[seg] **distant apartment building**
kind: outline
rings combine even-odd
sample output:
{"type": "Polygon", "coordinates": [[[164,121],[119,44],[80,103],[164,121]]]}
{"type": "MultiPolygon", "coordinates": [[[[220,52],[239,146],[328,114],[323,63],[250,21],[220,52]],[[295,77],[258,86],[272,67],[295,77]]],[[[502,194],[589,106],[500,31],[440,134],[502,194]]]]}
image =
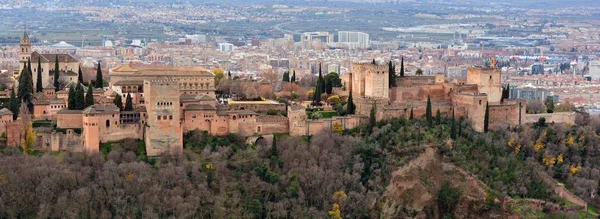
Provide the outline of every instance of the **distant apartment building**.
{"type": "Polygon", "coordinates": [[[554,95],[553,93],[546,89],[541,88],[537,88],[533,86],[529,85],[530,86],[518,87],[511,87],[509,97],[510,95],[510,99],[521,99],[529,101],[543,101],[550,97],[551,98],[555,101],[553,102],[558,103],[559,99],[559,95],[554,95]]]}
{"type": "Polygon", "coordinates": [[[340,74],[340,65],[336,64],[329,64],[327,67],[327,73],[335,72],[336,73],[340,74]]]}
{"type": "Polygon", "coordinates": [[[274,68],[278,68],[289,69],[290,67],[290,60],[288,59],[271,59],[270,61],[269,59],[269,64],[274,68]]]}
{"type": "Polygon", "coordinates": [[[600,60],[593,60],[595,61],[590,61],[589,66],[589,73],[592,80],[600,80],[600,60]]]}
{"type": "Polygon", "coordinates": [[[338,34],[337,38],[337,42],[341,44],[341,46],[350,46],[356,48],[360,48],[364,49],[370,47],[370,43],[369,34],[361,32],[343,31],[339,31],[338,34]]]}
{"type": "Polygon", "coordinates": [[[334,42],[334,35],[327,32],[306,32],[301,35],[301,40],[304,41],[318,41],[326,43],[330,43],[334,42]]]}
{"type": "Polygon", "coordinates": [[[233,50],[234,45],[230,43],[219,43],[218,46],[220,52],[232,52],[233,50]]]}
{"type": "Polygon", "coordinates": [[[196,34],[192,35],[185,35],[186,40],[187,39],[190,39],[192,43],[199,43],[206,42],[206,35],[203,35],[196,34]]]}
{"type": "Polygon", "coordinates": [[[531,74],[542,74],[546,73],[544,71],[544,65],[542,64],[535,64],[531,66],[531,74]]]}

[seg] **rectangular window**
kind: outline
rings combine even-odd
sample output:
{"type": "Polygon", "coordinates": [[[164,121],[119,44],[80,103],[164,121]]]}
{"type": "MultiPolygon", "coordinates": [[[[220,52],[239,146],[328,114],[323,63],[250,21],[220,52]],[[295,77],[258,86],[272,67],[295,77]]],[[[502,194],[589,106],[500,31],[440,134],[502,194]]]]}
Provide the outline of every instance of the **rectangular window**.
{"type": "Polygon", "coordinates": [[[157,116],[157,120],[161,120],[161,116],[157,116]]]}

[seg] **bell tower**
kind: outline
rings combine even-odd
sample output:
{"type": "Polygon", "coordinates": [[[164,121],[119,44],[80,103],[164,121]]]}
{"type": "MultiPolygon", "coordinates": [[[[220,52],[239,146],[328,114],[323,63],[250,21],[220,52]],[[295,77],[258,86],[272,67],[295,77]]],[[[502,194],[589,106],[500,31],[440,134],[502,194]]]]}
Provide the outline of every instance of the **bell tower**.
{"type": "Polygon", "coordinates": [[[20,41],[20,48],[19,55],[20,69],[22,69],[27,61],[31,58],[31,52],[32,54],[31,45],[31,41],[27,32],[27,30],[25,30],[22,38],[20,41]]]}

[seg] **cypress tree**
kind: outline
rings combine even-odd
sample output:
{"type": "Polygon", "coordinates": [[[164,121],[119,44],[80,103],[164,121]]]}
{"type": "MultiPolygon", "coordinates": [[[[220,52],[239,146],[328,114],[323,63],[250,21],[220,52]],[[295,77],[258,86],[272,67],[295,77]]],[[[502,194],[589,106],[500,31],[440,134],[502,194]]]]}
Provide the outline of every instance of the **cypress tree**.
{"type": "Polygon", "coordinates": [[[414,117],[413,107],[411,107],[409,119],[412,120],[414,117]]]}
{"type": "Polygon", "coordinates": [[[9,109],[13,114],[13,120],[16,120],[19,114],[20,105],[20,101],[18,100],[14,91],[14,89],[11,89],[11,92],[9,104],[9,109]]]}
{"type": "Polygon", "coordinates": [[[436,124],[439,125],[441,124],[441,113],[439,109],[439,107],[436,112],[436,124]]]}
{"type": "Polygon", "coordinates": [[[89,84],[88,87],[87,92],[85,96],[85,107],[83,108],[94,105],[93,88],[91,84],[89,84]]]}
{"type": "Polygon", "coordinates": [[[486,133],[488,132],[489,124],[489,103],[486,102],[486,106],[484,120],[484,132],[486,133]]]}
{"type": "Polygon", "coordinates": [[[296,81],[295,70],[294,70],[290,81],[293,83],[297,82],[296,81]]]}
{"type": "Polygon", "coordinates": [[[68,109],[71,110],[75,110],[77,109],[76,100],[75,87],[72,83],[69,88],[68,99],[68,109]]]}
{"type": "Polygon", "coordinates": [[[232,79],[231,71],[228,71],[228,79],[232,79]]]}
{"type": "Polygon", "coordinates": [[[456,139],[456,132],[455,117],[455,113],[454,108],[452,108],[451,125],[450,135],[451,139],[456,139]]]}
{"type": "Polygon", "coordinates": [[[122,111],[123,109],[123,104],[122,100],[121,95],[117,95],[114,101],[113,101],[116,106],[122,111]]]}
{"type": "Polygon", "coordinates": [[[395,67],[392,62],[391,59],[388,64],[389,72],[389,88],[395,87],[396,85],[396,78],[395,67]]]}
{"type": "Polygon", "coordinates": [[[59,63],[58,56],[57,54],[55,61],[54,78],[54,82],[53,84],[55,88],[55,91],[59,91],[60,90],[59,71],[59,63]]]}
{"type": "Polygon", "coordinates": [[[323,75],[322,74],[321,63],[319,66],[319,73],[320,89],[320,94],[325,93],[326,89],[326,87],[323,75]]]}
{"type": "Polygon", "coordinates": [[[290,82],[290,76],[288,71],[286,71],[285,73],[284,71],[283,77],[283,81],[286,82],[290,82]]]}
{"type": "Polygon", "coordinates": [[[430,126],[432,126],[433,122],[432,113],[432,109],[431,102],[429,94],[427,99],[426,114],[426,118],[429,125],[430,126]]]}
{"type": "Polygon", "coordinates": [[[128,93],[126,97],[126,102],[124,110],[127,111],[133,111],[133,107],[132,98],[130,94],[128,93]]]}
{"type": "Polygon", "coordinates": [[[462,127],[463,121],[462,123],[463,118],[461,116],[458,121],[458,136],[461,136],[462,134],[462,127]]]}
{"type": "Polygon", "coordinates": [[[401,58],[401,66],[400,73],[400,77],[404,77],[404,72],[405,74],[404,70],[404,66],[403,55],[401,58]]]}
{"type": "Polygon", "coordinates": [[[78,69],[78,83],[83,83],[83,77],[81,68],[81,64],[78,69]]]}
{"type": "MultiPolygon", "coordinates": [[[[31,64],[31,60],[32,59],[28,58],[27,67],[28,65],[28,71],[30,75],[31,78],[33,78],[32,71],[33,73],[31,64]]],[[[32,86],[33,88],[33,84],[32,82],[32,86]]]]}
{"type": "Polygon", "coordinates": [[[98,61],[98,65],[96,77],[95,84],[95,88],[103,88],[103,79],[101,67],[101,61],[98,61]]]}
{"type": "Polygon", "coordinates": [[[369,119],[369,123],[368,128],[369,133],[371,133],[373,128],[376,126],[376,105],[375,102],[372,106],[370,113],[369,119]]]}
{"type": "Polygon", "coordinates": [[[273,139],[271,151],[271,157],[278,157],[278,151],[276,142],[277,140],[275,136],[274,135],[273,139]]]}
{"type": "Polygon", "coordinates": [[[28,72],[28,68],[26,63],[26,65],[22,71],[19,80],[19,85],[17,95],[21,103],[22,102],[29,103],[30,99],[31,101],[31,96],[33,92],[33,84],[31,76],[31,73],[28,72]]]}
{"type": "Polygon", "coordinates": [[[75,87],[75,100],[74,102],[76,111],[77,110],[81,110],[85,109],[86,105],[85,104],[85,92],[84,87],[80,84],[78,83],[75,87]]]}
{"type": "Polygon", "coordinates": [[[347,104],[347,114],[351,114],[349,115],[355,114],[355,111],[356,107],[353,102],[352,90],[350,90],[350,91],[347,104]]]}
{"type": "Polygon", "coordinates": [[[36,83],[36,92],[42,92],[43,90],[43,80],[42,73],[41,60],[39,56],[38,58],[37,76],[36,83]]]}
{"type": "Polygon", "coordinates": [[[373,66],[374,65],[378,65],[377,64],[375,60],[374,58],[372,61],[373,66]]]}

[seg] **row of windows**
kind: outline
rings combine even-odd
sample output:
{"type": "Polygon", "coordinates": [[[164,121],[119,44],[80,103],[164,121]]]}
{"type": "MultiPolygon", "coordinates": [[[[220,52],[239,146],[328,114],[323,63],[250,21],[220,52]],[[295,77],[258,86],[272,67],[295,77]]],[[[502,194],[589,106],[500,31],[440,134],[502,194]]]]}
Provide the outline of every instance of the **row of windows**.
{"type": "Polygon", "coordinates": [[[167,115],[159,116],[161,115],[157,116],[157,120],[161,120],[162,117],[162,120],[173,120],[173,115],[165,116],[167,115]]]}
{"type": "Polygon", "coordinates": [[[172,106],[173,104],[173,102],[157,102],[157,106],[172,106]]]}
{"type": "Polygon", "coordinates": [[[98,126],[98,124],[96,123],[84,123],[84,125],[89,126],[98,126]]]}
{"type": "Polygon", "coordinates": [[[56,105],[58,106],[51,105],[51,107],[50,105],[51,109],[61,109],[66,107],[66,105],[56,105]]]}

